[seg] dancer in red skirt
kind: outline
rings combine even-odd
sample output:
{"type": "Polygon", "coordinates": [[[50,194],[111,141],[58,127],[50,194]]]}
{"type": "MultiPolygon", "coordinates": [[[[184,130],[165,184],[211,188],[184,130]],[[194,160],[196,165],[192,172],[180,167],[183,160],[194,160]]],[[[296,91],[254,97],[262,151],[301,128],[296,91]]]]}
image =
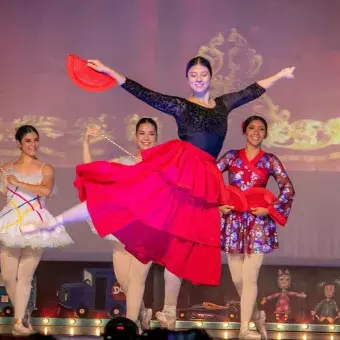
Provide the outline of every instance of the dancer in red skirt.
{"type": "Polygon", "coordinates": [[[214,99],[210,97],[210,85],[212,70],[209,61],[201,57],[195,57],[187,63],[186,74],[193,95],[187,99],[157,93],[122,75],[97,60],[89,60],[88,65],[99,72],[105,73],[115,78],[120,86],[133,95],[156,109],[174,117],[177,123],[179,138],[141,152],[143,161],[133,166],[129,166],[102,161],[79,165],[76,169],[77,177],[75,183],[82,203],[57,216],[55,223],[45,225],[34,223],[26,226],[25,231],[41,228],[52,229],[61,224],[66,224],[91,218],[100,236],[104,237],[109,234],[113,234],[125,245],[127,250],[142,262],[152,261],[161,264],[178,277],[186,279],[197,284],[218,285],[220,280],[221,266],[220,243],[220,215],[218,206],[228,203],[223,201],[224,183],[222,175],[214,162],[221,149],[227,132],[227,122],[230,111],[259,97],[278,80],[293,77],[294,68],[287,68],[272,77],[255,83],[240,91],[223,95],[214,99]]]}

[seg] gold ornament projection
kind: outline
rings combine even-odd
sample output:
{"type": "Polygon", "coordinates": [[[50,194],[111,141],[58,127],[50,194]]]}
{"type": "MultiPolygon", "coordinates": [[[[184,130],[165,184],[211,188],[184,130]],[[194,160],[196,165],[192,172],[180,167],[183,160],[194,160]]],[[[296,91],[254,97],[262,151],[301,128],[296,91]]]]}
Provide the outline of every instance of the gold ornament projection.
{"type": "MultiPolygon", "coordinates": [[[[268,120],[269,128],[269,133],[268,138],[264,141],[264,145],[268,148],[278,148],[299,151],[299,155],[283,153],[279,155],[281,159],[287,161],[296,161],[313,162],[340,159],[340,152],[333,152],[327,154],[325,149],[323,155],[311,155],[309,151],[314,151],[340,144],[340,117],[336,117],[323,121],[307,119],[294,120],[290,111],[275,104],[268,94],[266,93],[253,104],[253,113],[263,116],[268,120]]],[[[262,58],[241,34],[240,35],[234,27],[226,37],[221,32],[206,45],[201,46],[198,51],[198,55],[202,55],[210,61],[213,69],[212,90],[212,96],[218,96],[224,93],[232,92],[246,86],[257,74],[261,67],[263,62],[262,58]],[[225,76],[220,73],[225,66],[229,73],[225,76]]]]}
{"type": "MultiPolygon", "coordinates": [[[[269,122],[269,134],[264,143],[267,148],[281,148],[280,159],[287,161],[320,162],[340,159],[340,152],[327,152],[326,148],[332,147],[340,144],[340,117],[334,117],[325,121],[306,119],[295,120],[290,111],[275,104],[269,95],[266,93],[252,105],[253,113],[264,116],[269,122]],[[322,149],[322,155],[314,154],[322,149]]],[[[66,158],[70,147],[79,149],[87,127],[96,126],[105,135],[115,141],[115,134],[111,127],[116,116],[108,117],[103,113],[96,117],[82,118],[71,124],[65,120],[52,116],[26,115],[8,122],[0,118],[0,155],[1,159],[17,157],[20,153],[19,149],[14,147],[14,139],[15,129],[21,125],[26,124],[34,125],[44,137],[44,142],[40,149],[42,153],[53,157],[66,158]]],[[[263,59],[241,34],[234,28],[226,35],[219,33],[206,45],[202,45],[197,53],[207,58],[211,63],[213,69],[212,90],[212,96],[217,96],[240,89],[256,79],[257,75],[263,64],[263,59]],[[225,69],[228,75],[223,75],[225,69]]],[[[131,114],[124,119],[126,137],[130,142],[134,139],[136,123],[141,117],[137,114],[131,114]]],[[[104,139],[103,135],[91,140],[95,145],[92,149],[93,155],[98,156],[103,155],[108,147],[106,143],[97,144],[104,139]]],[[[158,117],[153,117],[161,129],[162,123],[158,117]]],[[[122,122],[117,122],[115,128],[120,128],[122,122]]],[[[117,144],[124,143],[120,139],[117,144]]]]}

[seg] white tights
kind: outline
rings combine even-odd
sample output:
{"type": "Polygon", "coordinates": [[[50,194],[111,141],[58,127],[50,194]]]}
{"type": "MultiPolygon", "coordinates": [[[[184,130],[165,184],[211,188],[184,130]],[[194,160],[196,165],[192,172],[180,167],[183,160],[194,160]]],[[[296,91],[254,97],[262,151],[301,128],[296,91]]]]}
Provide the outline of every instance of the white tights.
{"type": "Polygon", "coordinates": [[[145,287],[145,282],[152,262],[145,264],[142,263],[129,253],[125,249],[124,245],[118,241],[114,241],[113,260],[114,271],[118,282],[123,291],[126,296],[126,306],[127,308],[126,317],[134,321],[137,321],[139,313],[144,310],[145,306],[144,305],[143,298],[145,287]]]}
{"type": "Polygon", "coordinates": [[[260,269],[264,258],[264,254],[228,254],[228,262],[232,279],[233,282],[240,297],[241,319],[241,328],[248,329],[248,325],[253,316],[257,313],[256,299],[258,291],[257,282],[260,269]]]}
{"type": "MultiPolygon", "coordinates": [[[[143,297],[145,289],[145,282],[152,263],[143,264],[125,250],[124,244],[114,241],[113,258],[113,264],[115,273],[117,280],[126,296],[126,300],[127,310],[126,317],[134,321],[137,321],[139,313],[144,310],[145,306],[144,307],[143,297]]],[[[178,296],[181,286],[182,280],[167,270],[166,268],[164,272],[165,286],[165,292],[164,309],[169,310],[176,310],[178,296]]]]}
{"type": "MultiPolygon", "coordinates": [[[[151,263],[143,264],[136,259],[130,254],[126,252],[123,245],[119,246],[115,245],[113,256],[113,262],[117,279],[126,295],[127,301],[127,317],[136,321],[142,304],[142,299],[145,288],[145,282],[151,263]]],[[[176,309],[177,304],[177,300],[181,286],[182,280],[167,270],[166,269],[164,274],[165,282],[165,301],[164,308],[169,307],[172,309],[170,310],[176,309]]],[[[65,225],[75,222],[85,221],[90,218],[86,203],[86,201],[73,207],[56,217],[58,223],[65,225]]]]}
{"type": "Polygon", "coordinates": [[[31,283],[36,269],[41,259],[43,251],[42,249],[23,248],[4,248],[1,249],[1,271],[6,290],[14,307],[15,318],[22,319],[24,318],[30,295],[31,289],[31,283]]]}

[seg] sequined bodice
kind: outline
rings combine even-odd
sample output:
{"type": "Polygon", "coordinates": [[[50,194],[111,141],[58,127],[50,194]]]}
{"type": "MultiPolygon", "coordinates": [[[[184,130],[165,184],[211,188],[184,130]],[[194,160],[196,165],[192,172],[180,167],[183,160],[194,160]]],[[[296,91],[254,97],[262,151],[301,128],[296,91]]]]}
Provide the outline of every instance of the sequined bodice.
{"type": "Polygon", "coordinates": [[[262,95],[266,90],[256,83],[255,83],[240,91],[223,95],[215,98],[216,104],[214,108],[208,108],[191,102],[184,98],[165,95],[153,91],[130,79],[126,79],[126,82],[121,86],[126,90],[141,100],[160,111],[173,116],[176,120],[178,128],[178,135],[181,140],[186,141],[206,152],[216,158],[220,152],[226,135],[228,126],[227,121],[229,113],[234,109],[255,99],[262,95]]]}

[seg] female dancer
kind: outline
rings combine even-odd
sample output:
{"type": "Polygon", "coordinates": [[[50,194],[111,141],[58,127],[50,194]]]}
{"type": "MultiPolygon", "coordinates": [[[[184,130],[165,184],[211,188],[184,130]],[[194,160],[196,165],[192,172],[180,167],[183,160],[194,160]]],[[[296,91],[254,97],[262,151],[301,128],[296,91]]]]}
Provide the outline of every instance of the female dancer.
{"type": "MultiPolygon", "coordinates": [[[[152,263],[143,264],[125,250],[124,246],[114,235],[109,235],[104,238],[113,241],[113,264],[117,280],[126,296],[127,304],[127,318],[136,321],[139,315],[142,330],[149,328],[149,324],[152,317],[152,309],[146,309],[143,300],[146,278],[152,263]]],[[[136,143],[139,150],[134,158],[130,156],[121,156],[113,159],[112,162],[115,162],[128,165],[133,165],[137,163],[137,159],[141,159],[141,151],[152,147],[157,143],[158,131],[157,123],[151,118],[144,117],[139,120],[136,125],[136,143]]],[[[163,327],[171,329],[175,328],[177,299],[178,295],[172,293],[174,283],[178,282],[177,287],[182,282],[165,268],[164,274],[165,288],[165,301],[163,310],[167,313],[161,312],[157,312],[156,317],[163,327]]],[[[92,157],[90,147],[90,138],[99,136],[99,131],[94,128],[89,128],[86,132],[83,141],[83,163],[88,163],[92,162],[92,157]]],[[[93,232],[97,233],[92,223],[89,223],[93,232]]]]}
{"type": "Polygon", "coordinates": [[[210,97],[210,85],[212,70],[209,61],[201,57],[196,57],[189,61],[186,71],[189,85],[193,91],[193,95],[187,99],[165,95],[149,90],[136,82],[127,78],[96,60],[90,60],[87,64],[97,71],[105,73],[116,79],[119,85],[139,99],[157,109],[174,117],[177,121],[179,138],[141,152],[143,161],[133,166],[127,166],[106,162],[96,162],[78,166],[75,185],[83,202],[57,217],[53,224],[32,223],[25,226],[26,232],[34,232],[35,228],[53,229],[60,224],[84,220],[91,218],[100,236],[113,234],[125,245],[127,250],[143,263],[151,261],[160,263],[179,278],[184,278],[199,284],[218,285],[220,280],[221,262],[219,239],[220,235],[220,215],[218,206],[223,204],[224,183],[223,178],[215,163],[215,159],[220,151],[227,132],[227,121],[230,111],[261,96],[267,88],[280,79],[293,77],[294,68],[287,68],[272,77],[253,84],[241,91],[223,95],[214,99],[210,97]],[[211,228],[206,228],[208,220],[211,228]],[[113,222],[108,226],[107,221],[113,222]]]}
{"type": "Polygon", "coordinates": [[[222,225],[222,250],[228,254],[228,262],[232,279],[240,297],[241,311],[241,320],[240,339],[256,339],[267,338],[264,311],[258,311],[256,306],[258,274],[265,254],[271,252],[278,247],[278,239],[276,229],[276,222],[282,225],[286,223],[291,207],[293,198],[295,194],[293,186],[284,168],[279,160],[275,155],[264,152],[261,148],[262,142],[267,135],[267,123],[264,118],[257,116],[250,116],[243,124],[242,128],[246,138],[246,145],[244,149],[238,150],[230,150],[218,160],[217,165],[221,172],[228,171],[230,185],[235,186],[243,191],[255,187],[266,187],[269,177],[273,176],[279,186],[280,194],[276,202],[267,208],[257,207],[248,212],[241,213],[233,210],[231,206],[223,206],[219,209],[224,213],[222,225]],[[252,317],[258,331],[254,333],[249,331],[248,325],[252,317]]]}
{"type": "MultiPolygon", "coordinates": [[[[124,246],[114,235],[109,235],[104,238],[113,241],[113,265],[115,274],[118,282],[126,296],[127,308],[126,317],[136,322],[139,316],[142,330],[149,329],[149,324],[152,317],[152,309],[146,309],[143,300],[143,296],[145,288],[145,282],[152,263],[143,264],[125,250],[124,246]]],[[[151,118],[144,117],[137,122],[136,129],[136,137],[135,141],[138,149],[135,159],[131,156],[121,156],[113,159],[112,162],[128,165],[135,165],[141,157],[140,150],[148,149],[157,143],[158,129],[157,123],[151,118]]],[[[88,128],[83,139],[83,163],[92,163],[92,158],[90,146],[90,138],[99,136],[99,131],[95,128],[88,128]]],[[[97,233],[92,223],[89,223],[93,232],[97,233]]]]}
{"type": "Polygon", "coordinates": [[[74,243],[61,225],[51,233],[41,232],[32,236],[20,234],[20,226],[27,221],[47,221],[54,217],[45,209],[45,201],[52,193],[54,182],[54,172],[53,167],[38,160],[36,156],[39,146],[39,134],[35,127],[28,125],[23,125],[16,131],[15,138],[22,154],[16,161],[4,165],[1,181],[1,190],[7,197],[7,203],[0,213],[0,240],[2,244],[1,255],[1,271],[7,292],[14,307],[14,313],[15,321],[13,331],[13,335],[27,335],[33,332],[29,319],[23,321],[24,317],[28,317],[26,310],[30,295],[32,278],[41,258],[44,248],[53,248],[74,243]]]}

